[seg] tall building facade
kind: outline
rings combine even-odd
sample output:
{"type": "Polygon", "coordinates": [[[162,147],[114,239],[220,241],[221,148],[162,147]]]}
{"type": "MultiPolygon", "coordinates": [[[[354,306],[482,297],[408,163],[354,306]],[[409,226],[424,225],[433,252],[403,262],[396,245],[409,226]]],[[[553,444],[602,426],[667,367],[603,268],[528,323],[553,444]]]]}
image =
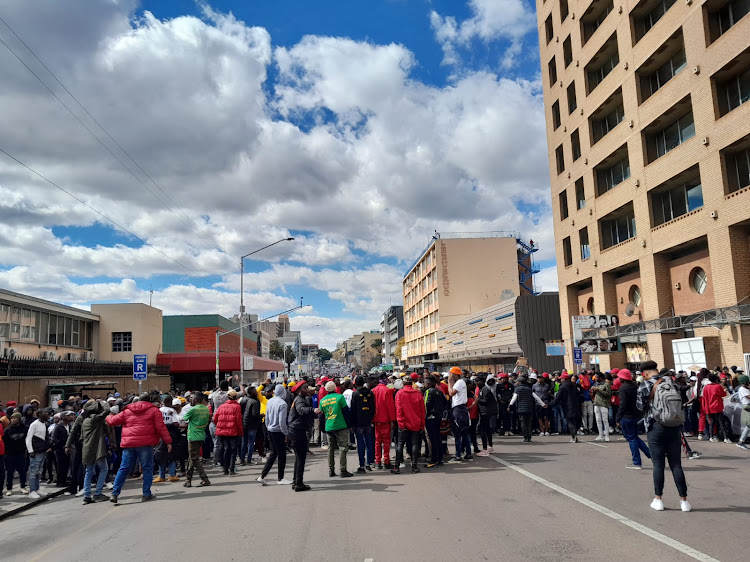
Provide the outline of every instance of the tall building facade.
{"type": "MultiPolygon", "coordinates": [[[[743,303],[750,293],[750,102],[750,0],[537,0],[537,8],[563,335],[568,342],[572,337],[571,315],[616,314],[620,325],[608,333],[622,336],[621,352],[589,358],[604,368],[637,364],[647,358],[673,366],[672,339],[701,336],[718,348],[724,365],[742,364],[743,352],[750,349],[750,327],[743,303]]],[[[572,367],[570,354],[565,363],[572,367]]]]}
{"type": "Polygon", "coordinates": [[[436,234],[403,278],[404,313],[404,335],[409,367],[418,367],[438,359],[437,332],[440,326],[460,320],[472,313],[513,297],[535,294],[532,275],[537,272],[531,256],[536,249],[532,241],[526,242],[514,233],[492,232],[488,233],[466,233],[436,234]]]}
{"type": "Polygon", "coordinates": [[[400,358],[395,358],[395,351],[398,345],[398,340],[404,336],[404,327],[403,306],[390,306],[383,314],[381,322],[382,356],[384,364],[395,364],[400,358]]]}

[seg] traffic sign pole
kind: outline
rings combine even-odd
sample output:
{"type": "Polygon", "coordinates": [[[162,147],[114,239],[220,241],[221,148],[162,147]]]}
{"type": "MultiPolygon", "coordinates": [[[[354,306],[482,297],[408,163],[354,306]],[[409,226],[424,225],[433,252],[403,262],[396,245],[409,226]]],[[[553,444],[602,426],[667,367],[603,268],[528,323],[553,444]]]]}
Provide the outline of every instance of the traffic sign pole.
{"type": "Polygon", "coordinates": [[[147,379],[147,354],[135,354],[133,361],[133,376],[134,380],[138,381],[138,386],[139,396],[142,392],[142,381],[147,379]]]}

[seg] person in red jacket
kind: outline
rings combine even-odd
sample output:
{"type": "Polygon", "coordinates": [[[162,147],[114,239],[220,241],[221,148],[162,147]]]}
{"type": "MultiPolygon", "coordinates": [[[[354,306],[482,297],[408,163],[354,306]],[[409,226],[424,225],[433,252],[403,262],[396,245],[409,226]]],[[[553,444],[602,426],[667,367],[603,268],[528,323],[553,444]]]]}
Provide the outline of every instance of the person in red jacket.
{"type": "Polygon", "coordinates": [[[396,420],[396,415],[393,391],[386,384],[386,379],[381,379],[380,382],[372,391],[375,398],[375,414],[372,421],[375,429],[375,461],[377,469],[383,469],[383,462],[386,469],[391,469],[390,456],[391,434],[391,429],[396,420]]]}
{"type": "Polygon", "coordinates": [[[724,408],[724,404],[723,399],[726,395],[724,388],[719,382],[719,376],[712,372],[708,377],[710,382],[704,386],[701,398],[702,402],[701,409],[706,412],[707,421],[706,430],[706,437],[712,442],[719,442],[718,434],[720,433],[725,443],[731,443],[726,433],[722,419],[724,408]]]}
{"type": "Polygon", "coordinates": [[[218,447],[216,457],[221,464],[224,470],[224,475],[236,475],[235,464],[237,445],[237,441],[243,434],[243,428],[241,406],[237,400],[239,394],[234,389],[228,390],[228,400],[218,408],[213,417],[214,424],[216,425],[216,432],[218,447]]]}
{"type": "Polygon", "coordinates": [[[417,466],[417,459],[419,455],[419,434],[425,427],[425,404],[421,392],[413,386],[419,379],[418,373],[412,373],[410,377],[412,384],[405,384],[402,390],[397,393],[395,401],[396,418],[398,425],[398,442],[395,466],[391,469],[391,474],[400,474],[400,465],[403,460],[404,445],[408,442],[411,452],[412,474],[421,472],[417,466]]]}
{"type": "Polygon", "coordinates": [[[122,457],[121,464],[115,479],[110,501],[115,504],[127,477],[138,459],[141,466],[143,482],[142,489],[142,502],[155,499],[151,492],[153,476],[154,456],[153,447],[162,439],[167,445],[168,452],[172,451],[172,441],[169,433],[164,423],[162,414],[158,407],[151,402],[151,397],[148,393],[144,393],[134,402],[124,407],[120,413],[108,416],[106,420],[109,426],[123,426],[121,438],[122,457]]]}

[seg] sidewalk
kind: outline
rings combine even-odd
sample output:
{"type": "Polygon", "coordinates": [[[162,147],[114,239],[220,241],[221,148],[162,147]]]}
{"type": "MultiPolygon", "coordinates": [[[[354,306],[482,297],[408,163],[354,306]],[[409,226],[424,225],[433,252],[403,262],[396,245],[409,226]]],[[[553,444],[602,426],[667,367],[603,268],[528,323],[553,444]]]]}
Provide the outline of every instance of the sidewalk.
{"type": "Polygon", "coordinates": [[[52,488],[47,495],[35,500],[30,499],[28,495],[22,495],[16,487],[11,497],[3,496],[0,500],[0,521],[22,512],[51,499],[60,496],[64,494],[66,488],[52,488]]]}

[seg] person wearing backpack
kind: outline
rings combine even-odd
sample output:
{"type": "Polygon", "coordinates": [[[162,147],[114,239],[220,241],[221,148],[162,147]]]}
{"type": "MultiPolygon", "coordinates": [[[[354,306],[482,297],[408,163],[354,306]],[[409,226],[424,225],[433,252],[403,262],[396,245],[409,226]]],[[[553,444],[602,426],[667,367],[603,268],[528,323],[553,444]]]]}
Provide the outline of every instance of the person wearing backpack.
{"type": "Polygon", "coordinates": [[[651,508],[657,511],[664,511],[664,504],[662,498],[664,483],[665,459],[669,464],[680,498],[680,510],[687,513],[692,509],[687,499],[687,484],[681,464],[682,445],[681,428],[685,418],[679,389],[670,377],[660,374],[654,361],[647,361],[641,367],[645,379],[656,379],[651,389],[649,415],[645,417],[651,422],[647,424],[649,449],[652,459],[655,496],[651,503],[651,508]]]}

